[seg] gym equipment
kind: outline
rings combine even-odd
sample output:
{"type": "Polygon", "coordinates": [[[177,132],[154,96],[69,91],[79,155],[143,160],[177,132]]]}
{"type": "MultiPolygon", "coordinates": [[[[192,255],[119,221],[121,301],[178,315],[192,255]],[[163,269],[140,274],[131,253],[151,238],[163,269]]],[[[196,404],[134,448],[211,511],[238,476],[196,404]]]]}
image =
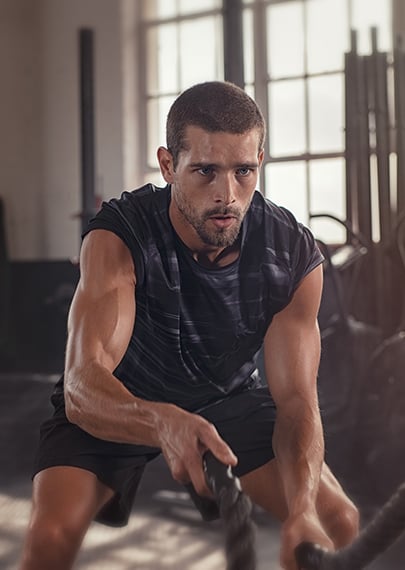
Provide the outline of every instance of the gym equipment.
{"type": "Polygon", "coordinates": [[[227,565],[227,570],[256,570],[255,541],[255,527],[251,517],[252,506],[249,498],[242,492],[239,480],[231,471],[231,467],[223,464],[210,452],[205,452],[203,459],[203,466],[206,478],[207,484],[214,494],[215,501],[201,497],[193,493],[192,497],[204,520],[212,520],[220,516],[225,526],[225,549],[227,565]]]}
{"type": "MultiPolygon", "coordinates": [[[[378,345],[372,354],[365,375],[366,385],[357,408],[359,440],[364,444],[359,446],[364,466],[368,473],[368,483],[374,503],[382,504],[405,477],[405,461],[403,451],[403,445],[405,434],[405,387],[403,382],[405,366],[405,296],[399,324],[395,331],[378,345]]],[[[398,275],[400,282],[405,283],[405,214],[399,222],[395,231],[396,254],[400,260],[398,264],[398,275]]]]}
{"type": "MultiPolygon", "coordinates": [[[[238,478],[233,475],[230,467],[221,463],[210,451],[203,456],[203,465],[207,482],[214,495],[218,511],[212,505],[213,501],[200,497],[199,507],[206,512],[208,517],[212,517],[219,513],[225,524],[227,570],[256,570],[255,543],[255,528],[251,518],[251,503],[247,496],[242,492],[238,478]]],[[[298,546],[295,553],[300,570],[361,570],[391,546],[405,532],[405,483],[402,483],[390,499],[361,532],[357,538],[348,546],[334,553],[325,550],[311,543],[303,543],[298,546]]]]}
{"type": "MultiPolygon", "coordinates": [[[[318,219],[329,220],[343,227],[349,238],[348,242],[342,246],[333,249],[317,238],[318,246],[325,258],[324,267],[324,285],[319,317],[322,342],[322,357],[320,363],[318,384],[321,410],[325,426],[325,435],[334,434],[348,429],[353,430],[357,424],[357,402],[364,383],[364,374],[372,354],[381,341],[381,331],[375,326],[361,321],[351,313],[351,308],[361,272],[368,256],[371,246],[367,239],[358,232],[354,232],[350,223],[329,214],[322,213],[310,216],[311,220],[318,219]]],[[[345,437],[345,456],[347,459],[347,441],[345,437]]]]}
{"type": "Polygon", "coordinates": [[[391,256],[392,240],[396,225],[404,214],[404,178],[405,54],[402,38],[397,38],[393,54],[393,66],[390,62],[391,55],[377,50],[377,29],[371,28],[372,53],[364,56],[357,53],[357,34],[353,30],[351,36],[351,50],[345,56],[345,75],[346,199],[347,209],[346,216],[356,233],[361,232],[371,245],[367,263],[362,271],[363,281],[366,285],[356,297],[356,308],[363,320],[372,316],[373,322],[388,336],[397,325],[398,312],[397,308],[402,292],[397,288],[398,276],[391,256]],[[396,153],[397,167],[393,168],[391,157],[396,153]]]}
{"type": "Polygon", "coordinates": [[[403,483],[392,497],[350,545],[334,553],[330,552],[310,543],[303,543],[296,548],[296,559],[300,570],[361,570],[393,544],[405,530],[405,483],[403,483]]]}

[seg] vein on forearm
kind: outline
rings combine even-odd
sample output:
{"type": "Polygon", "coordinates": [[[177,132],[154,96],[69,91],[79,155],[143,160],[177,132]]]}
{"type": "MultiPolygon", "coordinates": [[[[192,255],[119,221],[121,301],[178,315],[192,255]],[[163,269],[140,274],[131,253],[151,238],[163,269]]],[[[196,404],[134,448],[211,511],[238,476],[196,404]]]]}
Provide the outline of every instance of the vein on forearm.
{"type": "Polygon", "coordinates": [[[157,404],[144,401],[132,395],[119,380],[114,377],[108,370],[95,361],[90,361],[78,369],[72,368],[67,374],[65,389],[68,416],[71,421],[92,435],[101,439],[123,443],[133,443],[149,445],[157,445],[157,440],[155,434],[156,410],[157,404]]]}
{"type": "Polygon", "coordinates": [[[281,469],[289,511],[304,508],[306,504],[314,503],[319,485],[320,474],[324,456],[324,442],[321,422],[317,402],[309,402],[305,399],[295,396],[290,404],[284,407],[278,415],[274,435],[274,449],[281,469]]]}

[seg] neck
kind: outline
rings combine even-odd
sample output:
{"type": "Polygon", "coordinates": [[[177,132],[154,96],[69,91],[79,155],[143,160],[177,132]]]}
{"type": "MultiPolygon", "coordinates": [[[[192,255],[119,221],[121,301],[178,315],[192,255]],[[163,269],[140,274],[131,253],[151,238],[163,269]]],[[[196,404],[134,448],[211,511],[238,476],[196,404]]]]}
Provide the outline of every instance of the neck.
{"type": "Polygon", "coordinates": [[[173,207],[173,200],[169,207],[169,216],[173,229],[181,241],[188,250],[193,259],[203,266],[208,268],[223,267],[233,262],[238,258],[240,251],[240,235],[234,243],[226,247],[218,247],[204,243],[197,234],[194,229],[189,226],[176,208],[173,207]]]}
{"type": "Polygon", "coordinates": [[[234,262],[239,257],[240,251],[240,237],[231,246],[211,251],[196,251],[194,252],[190,250],[193,258],[204,267],[211,268],[217,268],[224,267],[234,262]]]}

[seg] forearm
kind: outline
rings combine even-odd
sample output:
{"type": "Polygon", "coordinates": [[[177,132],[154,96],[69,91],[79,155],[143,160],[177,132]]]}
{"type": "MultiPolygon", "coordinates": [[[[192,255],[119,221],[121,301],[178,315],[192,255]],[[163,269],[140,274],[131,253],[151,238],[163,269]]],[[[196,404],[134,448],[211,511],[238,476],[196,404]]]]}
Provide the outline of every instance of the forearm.
{"type": "Polygon", "coordinates": [[[321,471],[324,458],[324,442],[322,425],[317,402],[309,402],[296,396],[293,402],[279,412],[276,423],[273,442],[275,452],[284,486],[289,515],[293,516],[314,509],[318,490],[321,471]]]}
{"type": "Polygon", "coordinates": [[[79,368],[66,369],[65,374],[65,391],[66,413],[69,420],[97,438],[122,443],[142,444],[159,447],[159,440],[160,426],[166,414],[172,413],[176,407],[171,405],[146,401],[132,395],[119,380],[114,377],[108,370],[95,361],[79,368]]]}
{"type": "Polygon", "coordinates": [[[190,413],[172,404],[146,401],[135,397],[107,369],[95,362],[79,368],[67,368],[65,372],[65,390],[66,412],[69,420],[97,438],[115,442],[145,445],[158,448],[162,451],[174,479],[182,483],[192,482],[196,492],[202,495],[209,494],[202,468],[201,455],[206,450],[211,450],[217,458],[225,464],[235,465],[237,460],[231,450],[219,436],[214,426],[198,415],[190,413]]]}

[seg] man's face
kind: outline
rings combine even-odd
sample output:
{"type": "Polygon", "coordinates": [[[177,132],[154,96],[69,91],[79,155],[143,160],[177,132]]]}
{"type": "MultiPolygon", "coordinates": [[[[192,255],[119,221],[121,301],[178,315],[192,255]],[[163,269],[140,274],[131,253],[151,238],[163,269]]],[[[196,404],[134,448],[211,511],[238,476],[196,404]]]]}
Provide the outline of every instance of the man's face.
{"type": "Polygon", "coordinates": [[[176,220],[180,224],[182,237],[188,238],[196,245],[224,248],[232,245],[238,237],[242,221],[250,204],[257,184],[259,169],[263,156],[262,152],[258,153],[259,139],[259,132],[255,129],[240,135],[223,132],[208,132],[198,127],[190,126],[186,130],[185,149],[180,152],[175,171],[168,151],[160,150],[159,160],[165,180],[172,185],[171,217],[176,229],[176,220]],[[167,166],[162,166],[162,153],[168,160],[167,166]]]}

